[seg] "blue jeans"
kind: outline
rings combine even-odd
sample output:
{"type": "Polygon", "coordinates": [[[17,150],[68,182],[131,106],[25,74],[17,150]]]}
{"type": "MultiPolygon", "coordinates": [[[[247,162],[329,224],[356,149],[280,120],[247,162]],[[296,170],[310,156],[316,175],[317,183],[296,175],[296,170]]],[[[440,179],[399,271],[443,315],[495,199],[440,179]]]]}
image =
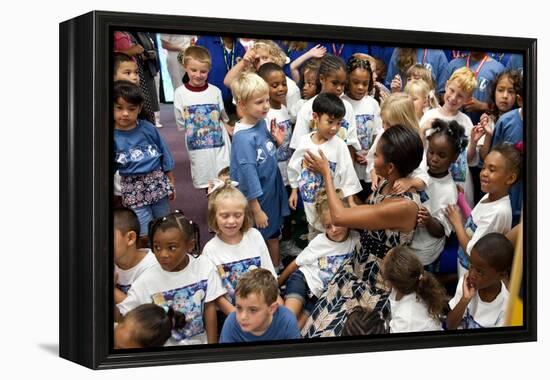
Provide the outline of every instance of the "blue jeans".
{"type": "Polygon", "coordinates": [[[313,310],[318,299],[312,294],[310,294],[310,290],[306,280],[304,274],[298,269],[290,275],[286,283],[286,287],[285,300],[288,298],[294,298],[300,300],[303,304],[303,312],[310,316],[313,310]]]}
{"type": "Polygon", "coordinates": [[[170,212],[170,207],[168,197],[165,197],[153,204],[132,209],[137,214],[140,224],[140,236],[147,236],[148,233],[149,223],[155,219],[168,215],[170,212]]]}

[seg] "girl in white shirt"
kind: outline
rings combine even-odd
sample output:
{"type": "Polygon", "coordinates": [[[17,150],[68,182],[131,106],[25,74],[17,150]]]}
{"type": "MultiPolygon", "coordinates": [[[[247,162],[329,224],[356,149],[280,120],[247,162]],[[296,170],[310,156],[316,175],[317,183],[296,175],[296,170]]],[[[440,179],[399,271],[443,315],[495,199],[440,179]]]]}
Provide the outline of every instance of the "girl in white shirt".
{"type": "Polygon", "coordinates": [[[421,262],[410,248],[401,246],[390,250],[384,259],[381,269],[383,278],[392,288],[389,299],[391,307],[390,333],[426,331],[432,331],[443,330],[439,319],[446,304],[447,298],[445,290],[434,276],[424,270],[421,262]]]}

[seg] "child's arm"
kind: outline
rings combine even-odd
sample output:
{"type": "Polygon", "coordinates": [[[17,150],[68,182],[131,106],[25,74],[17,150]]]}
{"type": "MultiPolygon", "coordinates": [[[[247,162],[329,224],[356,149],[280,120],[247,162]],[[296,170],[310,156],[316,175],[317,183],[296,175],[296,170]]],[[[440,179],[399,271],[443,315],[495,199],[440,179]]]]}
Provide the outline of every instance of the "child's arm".
{"type": "Polygon", "coordinates": [[[296,210],[298,197],[298,189],[296,188],[292,188],[291,193],[288,200],[289,204],[289,206],[292,210],[296,210]]]}
{"type": "Polygon", "coordinates": [[[298,265],[296,264],[296,260],[293,260],[284,270],[279,276],[278,278],[278,282],[279,286],[280,286],[284,285],[291,274],[295,272],[298,268],[298,265]]]}
{"type": "Polygon", "coordinates": [[[262,209],[257,199],[253,199],[248,201],[252,212],[253,214],[255,225],[259,228],[266,228],[268,225],[268,217],[262,209]]]}
{"type": "Polygon", "coordinates": [[[426,185],[420,178],[407,177],[405,178],[401,178],[395,181],[393,187],[393,193],[397,194],[401,194],[409,190],[414,187],[417,191],[421,191],[425,189],[426,185]]]}
{"type": "Polygon", "coordinates": [[[249,49],[245,54],[242,60],[238,62],[229,70],[224,79],[224,85],[230,88],[232,83],[240,74],[248,69],[254,63],[257,58],[257,55],[254,49],[249,49]]]}
{"type": "Polygon", "coordinates": [[[467,234],[463,224],[459,209],[457,205],[448,205],[445,211],[446,216],[449,221],[452,225],[456,233],[458,241],[464,252],[467,252],[467,247],[469,242],[471,238],[467,234]]]}
{"type": "Polygon", "coordinates": [[[173,172],[174,171],[167,171],[166,174],[168,178],[171,183],[173,188],[173,192],[172,193],[169,197],[170,200],[172,201],[176,200],[176,190],[175,183],[176,185],[175,178],[173,172]]]}
{"type": "Polygon", "coordinates": [[[225,296],[220,296],[222,297],[219,297],[214,301],[217,307],[226,315],[227,315],[232,312],[235,311],[235,307],[229,302],[225,296]]]}
{"type": "Polygon", "coordinates": [[[291,62],[290,66],[291,74],[291,78],[296,82],[300,82],[300,74],[299,69],[301,65],[311,58],[322,58],[326,53],[326,47],[322,46],[323,45],[318,44],[291,62]]]}
{"type": "Polygon", "coordinates": [[[120,303],[126,299],[127,297],[127,295],[115,286],[114,291],[114,299],[115,305],[120,303]]]}
{"type": "Polygon", "coordinates": [[[445,236],[445,230],[441,223],[437,219],[432,216],[428,210],[424,207],[420,207],[418,214],[418,224],[425,226],[428,231],[430,235],[436,238],[440,238],[445,236]]]}
{"type": "Polygon", "coordinates": [[[462,290],[462,296],[459,302],[455,306],[447,315],[447,329],[452,330],[456,329],[459,325],[463,318],[465,312],[469,303],[475,294],[477,290],[475,288],[471,287],[469,283],[468,274],[464,275],[462,290]]]}
{"type": "MultiPolygon", "coordinates": [[[[217,326],[216,303],[216,299],[215,301],[207,302],[205,304],[204,314],[203,319],[204,317],[205,328],[207,336],[207,340],[208,344],[217,343],[217,326]]],[[[223,294],[221,297],[224,298],[223,294]]]]}

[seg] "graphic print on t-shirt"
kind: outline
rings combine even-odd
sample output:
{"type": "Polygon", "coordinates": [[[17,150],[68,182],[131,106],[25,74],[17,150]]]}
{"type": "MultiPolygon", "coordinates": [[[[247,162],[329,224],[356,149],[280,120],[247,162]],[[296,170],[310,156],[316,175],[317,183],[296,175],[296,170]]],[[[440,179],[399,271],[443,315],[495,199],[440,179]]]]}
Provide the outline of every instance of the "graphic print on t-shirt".
{"type": "Polygon", "coordinates": [[[154,158],[159,156],[160,154],[156,145],[154,144],[148,144],[146,145],[142,145],[134,146],[124,151],[120,151],[116,152],[116,161],[119,165],[124,166],[130,162],[139,162],[146,158],[154,158]]]}
{"type": "Polygon", "coordinates": [[[183,114],[183,118],[185,126],[187,146],[189,150],[196,150],[216,148],[224,145],[222,129],[220,122],[220,109],[218,104],[201,104],[199,105],[192,105],[184,107],[183,114]]]}
{"type": "MultiPolygon", "coordinates": [[[[300,193],[304,202],[313,203],[315,202],[315,198],[320,188],[324,186],[324,181],[321,174],[318,174],[311,171],[304,167],[304,163],[302,161],[302,170],[298,182],[300,193]]],[[[336,167],[336,163],[329,161],[329,165],[331,172],[332,177],[334,177],[336,167]]]]}
{"type": "Polygon", "coordinates": [[[469,308],[467,308],[466,312],[460,324],[463,329],[473,329],[484,328],[480,324],[476,322],[472,315],[470,313],[469,308]]]}
{"type": "Polygon", "coordinates": [[[261,258],[260,260],[260,256],[249,258],[234,262],[219,265],[216,267],[222,281],[223,286],[227,291],[227,296],[230,300],[232,304],[235,304],[235,290],[239,278],[245,273],[249,271],[260,267],[261,263],[261,258]]]}
{"type": "Polygon", "coordinates": [[[292,131],[292,125],[290,120],[284,120],[280,122],[277,122],[277,126],[284,134],[284,138],[283,142],[277,151],[277,157],[278,161],[287,161],[292,155],[292,151],[290,148],[290,143],[292,131]]]}
{"type": "Polygon", "coordinates": [[[340,124],[340,128],[337,134],[344,142],[347,142],[348,132],[349,128],[349,124],[347,120],[346,119],[342,119],[340,124]]]}
{"type": "MultiPolygon", "coordinates": [[[[470,239],[471,239],[477,229],[477,225],[475,224],[471,215],[470,215],[467,220],[464,226],[466,233],[470,239]]],[[[462,267],[466,269],[469,269],[470,262],[469,257],[462,248],[463,247],[459,246],[458,253],[458,259],[462,267]]]]}
{"type": "Polygon", "coordinates": [[[450,169],[454,182],[466,182],[467,158],[467,152],[465,149],[459,156],[455,162],[451,164],[450,169]]]}
{"type": "Polygon", "coordinates": [[[122,285],[117,283],[116,286],[119,290],[120,290],[125,294],[127,294],[130,288],[131,288],[131,284],[127,285],[122,285]]]}
{"type": "Polygon", "coordinates": [[[320,271],[320,278],[323,284],[324,290],[334,275],[339,269],[344,261],[351,257],[352,252],[344,254],[338,255],[334,255],[323,257],[318,260],[318,263],[320,271]]]}
{"type": "Polygon", "coordinates": [[[205,332],[203,318],[204,302],[207,289],[207,279],[202,281],[180,288],[156,293],[152,295],[152,301],[156,304],[164,308],[171,306],[174,310],[185,314],[186,320],[186,324],[181,330],[172,330],[172,339],[180,341],[205,332]]]}
{"type": "Polygon", "coordinates": [[[357,131],[357,135],[362,149],[366,150],[370,148],[373,142],[373,128],[369,125],[371,125],[375,116],[367,114],[364,114],[355,116],[356,120],[357,131]]]}

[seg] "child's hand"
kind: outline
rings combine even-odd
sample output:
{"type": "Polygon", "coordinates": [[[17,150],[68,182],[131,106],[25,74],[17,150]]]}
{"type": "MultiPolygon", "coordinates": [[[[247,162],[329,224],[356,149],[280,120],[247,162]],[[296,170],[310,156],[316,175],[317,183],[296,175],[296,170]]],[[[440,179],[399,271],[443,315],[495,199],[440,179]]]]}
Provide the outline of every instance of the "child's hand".
{"type": "Polygon", "coordinates": [[[484,129],[486,134],[490,136],[492,136],[492,130],[490,120],[491,122],[490,116],[484,113],[480,118],[480,123],[479,123],[483,128],[484,129]]]}
{"type": "Polygon", "coordinates": [[[367,159],[366,159],[368,152],[368,150],[360,150],[355,153],[355,162],[361,165],[367,165],[368,163],[367,159]]]}
{"type": "Polygon", "coordinates": [[[263,229],[268,227],[268,217],[263,210],[260,209],[254,213],[254,219],[255,225],[259,228],[263,229]]]}
{"type": "Polygon", "coordinates": [[[327,50],[326,47],[323,46],[319,44],[315,46],[308,51],[309,56],[313,58],[321,58],[325,55],[327,50]]]}
{"type": "Polygon", "coordinates": [[[170,201],[175,201],[176,199],[176,191],[175,187],[173,187],[172,192],[168,197],[170,201]]]}
{"type": "Polygon", "coordinates": [[[227,123],[224,123],[224,126],[228,133],[230,137],[232,137],[234,133],[234,126],[231,125],[227,123]]]}
{"type": "Polygon", "coordinates": [[[374,191],[377,189],[379,184],[380,178],[375,172],[373,169],[371,172],[371,190],[374,191]]]}
{"type": "Polygon", "coordinates": [[[243,57],[243,62],[248,66],[255,64],[255,63],[258,58],[257,54],[255,50],[251,48],[252,49],[248,49],[243,57]]]}
{"type": "Polygon", "coordinates": [[[292,210],[296,210],[298,197],[297,191],[294,190],[296,189],[293,189],[290,196],[288,200],[289,206],[292,210]]]}
{"type": "Polygon", "coordinates": [[[400,92],[402,88],[402,82],[401,78],[399,74],[396,74],[394,78],[392,80],[390,86],[392,94],[393,93],[400,92]]]}
{"type": "Polygon", "coordinates": [[[418,225],[422,226],[426,226],[428,223],[431,217],[431,215],[429,211],[428,211],[426,207],[420,207],[420,208],[417,215],[417,221],[418,225]]]}
{"type": "Polygon", "coordinates": [[[459,208],[456,204],[452,204],[447,206],[445,210],[445,214],[450,223],[455,227],[455,226],[462,225],[462,220],[459,208]]]}
{"type": "Polygon", "coordinates": [[[411,184],[410,179],[406,178],[403,178],[396,180],[393,185],[392,192],[394,194],[401,194],[411,189],[411,184]]]}
{"type": "Polygon", "coordinates": [[[471,143],[476,144],[477,144],[480,139],[486,134],[486,132],[483,126],[482,127],[481,123],[478,124],[472,128],[471,133],[471,140],[470,138],[471,143]]]}
{"type": "Polygon", "coordinates": [[[285,131],[277,127],[276,119],[272,119],[271,122],[270,128],[271,134],[275,140],[277,146],[281,146],[284,141],[285,133],[283,132],[285,131]]]}
{"type": "Polygon", "coordinates": [[[477,289],[473,286],[472,285],[469,278],[469,272],[464,275],[463,288],[463,298],[469,301],[470,300],[474,297],[477,291],[477,289]]]}
{"type": "Polygon", "coordinates": [[[309,151],[304,154],[304,162],[307,169],[311,171],[316,173],[320,173],[324,177],[329,177],[331,174],[328,160],[324,154],[322,150],[319,149],[318,156],[309,151]]]}
{"type": "Polygon", "coordinates": [[[482,112],[487,110],[487,103],[482,102],[472,97],[469,101],[464,104],[464,110],[467,112],[482,112]]]}
{"type": "Polygon", "coordinates": [[[375,81],[374,84],[375,87],[378,88],[379,92],[380,104],[381,104],[387,99],[390,94],[382,85],[380,82],[375,81]]]}

